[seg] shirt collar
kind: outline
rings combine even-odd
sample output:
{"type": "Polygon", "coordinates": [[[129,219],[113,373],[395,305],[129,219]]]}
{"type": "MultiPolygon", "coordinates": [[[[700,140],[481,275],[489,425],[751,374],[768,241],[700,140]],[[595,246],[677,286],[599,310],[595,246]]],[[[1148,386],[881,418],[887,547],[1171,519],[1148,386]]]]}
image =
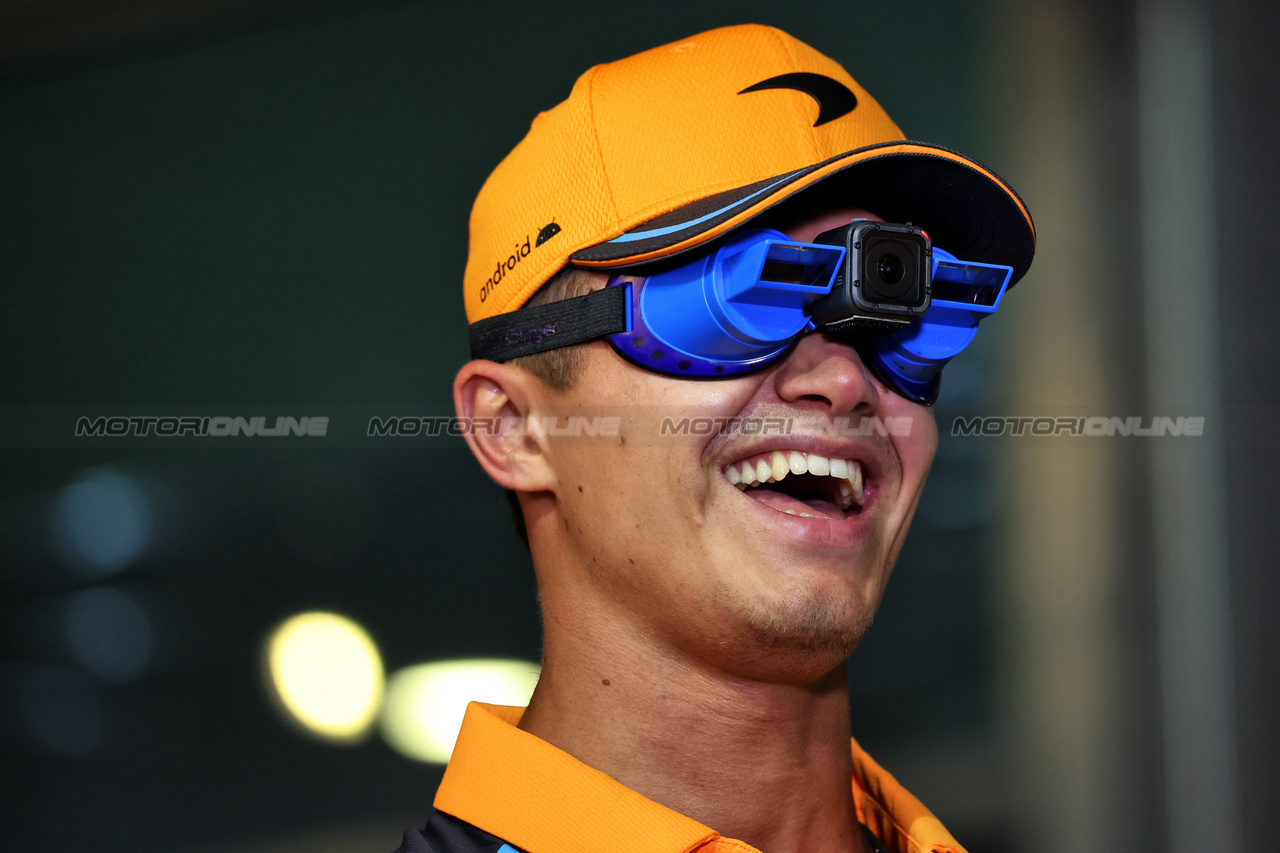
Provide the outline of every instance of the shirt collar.
{"type": "MultiPolygon", "coordinates": [[[[721,837],[716,831],[645,797],[533,735],[516,728],[525,709],[470,703],[454,751],[436,796],[435,807],[531,853],[595,853],[603,848],[615,853],[686,853],[702,847],[714,848],[721,837]]],[[[899,853],[965,853],[939,821],[853,742],[854,774],[852,791],[859,819],[875,833],[887,850],[899,853]]],[[[725,843],[741,853],[755,851],[744,843],[724,839],[725,843]]]]}

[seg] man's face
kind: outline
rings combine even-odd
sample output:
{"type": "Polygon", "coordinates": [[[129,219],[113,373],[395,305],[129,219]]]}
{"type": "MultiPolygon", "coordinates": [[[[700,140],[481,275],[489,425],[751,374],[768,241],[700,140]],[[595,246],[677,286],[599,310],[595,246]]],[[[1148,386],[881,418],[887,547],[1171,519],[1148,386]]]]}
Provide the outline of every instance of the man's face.
{"type": "MultiPolygon", "coordinates": [[[[555,407],[602,409],[622,417],[619,437],[606,446],[553,442],[547,451],[558,481],[557,502],[567,545],[592,588],[619,617],[668,650],[747,677],[805,682],[828,672],[853,650],[872,619],[910,523],[937,444],[936,427],[930,410],[896,395],[873,378],[851,346],[811,333],[781,363],[756,374],[713,382],[678,379],[639,369],[598,341],[589,346],[586,365],[573,389],[551,398],[555,407]],[[854,484],[829,476],[788,474],[781,482],[744,489],[730,481],[729,470],[776,459],[774,452],[855,463],[863,477],[864,502],[842,509],[854,484]],[[753,422],[761,427],[715,429],[704,435],[663,435],[662,420],[706,417],[716,424],[753,422]]],[[[818,233],[869,213],[843,208],[774,224],[794,239],[807,242],[818,233]]]]}

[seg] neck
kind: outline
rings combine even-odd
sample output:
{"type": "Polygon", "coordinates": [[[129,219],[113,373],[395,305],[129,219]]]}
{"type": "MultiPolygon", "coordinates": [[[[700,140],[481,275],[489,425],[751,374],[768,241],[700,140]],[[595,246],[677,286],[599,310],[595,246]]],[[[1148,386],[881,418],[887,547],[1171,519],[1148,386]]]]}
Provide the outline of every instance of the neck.
{"type": "Polygon", "coordinates": [[[851,797],[852,766],[846,668],[843,663],[809,684],[779,683],[726,673],[647,638],[616,613],[579,604],[569,612],[559,612],[555,600],[543,594],[546,640],[542,678],[520,726],[650,799],[767,853],[847,853],[867,850],[851,797]]]}

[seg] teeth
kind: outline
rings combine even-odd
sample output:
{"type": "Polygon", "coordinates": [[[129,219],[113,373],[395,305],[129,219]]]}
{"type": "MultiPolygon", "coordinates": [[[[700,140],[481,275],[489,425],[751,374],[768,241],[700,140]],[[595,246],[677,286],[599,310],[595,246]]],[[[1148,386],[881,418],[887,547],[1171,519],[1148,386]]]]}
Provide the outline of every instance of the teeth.
{"type": "Polygon", "coordinates": [[[864,502],[865,497],[863,477],[861,466],[850,461],[848,479],[850,480],[856,502],[860,505],[864,502]]]}
{"type": "Polygon", "coordinates": [[[776,450],[753,461],[745,461],[726,468],[725,475],[731,484],[745,490],[752,485],[780,481],[790,474],[812,474],[816,476],[829,476],[840,481],[837,502],[845,510],[854,504],[862,505],[865,499],[865,490],[863,472],[860,463],[850,459],[831,459],[815,454],[806,454],[799,451],[776,450]]]}
{"type": "Polygon", "coordinates": [[[790,470],[787,457],[782,451],[773,451],[771,458],[771,465],[773,474],[777,481],[783,480],[790,470]]]}
{"type": "Polygon", "coordinates": [[[795,516],[813,518],[828,518],[828,516],[813,515],[813,514],[802,512],[798,513],[792,510],[782,510],[787,514],[795,516]]]}

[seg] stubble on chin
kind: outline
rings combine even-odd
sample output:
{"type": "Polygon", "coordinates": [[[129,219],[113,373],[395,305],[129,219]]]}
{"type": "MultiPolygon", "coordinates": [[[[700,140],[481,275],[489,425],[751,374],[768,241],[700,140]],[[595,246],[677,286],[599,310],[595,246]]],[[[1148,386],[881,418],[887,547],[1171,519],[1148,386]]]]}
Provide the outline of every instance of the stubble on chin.
{"type": "Polygon", "coordinates": [[[746,665],[764,665],[784,676],[799,676],[826,670],[840,663],[855,651],[874,620],[874,607],[861,607],[850,599],[816,594],[810,598],[779,603],[737,602],[737,613],[730,617],[740,630],[743,642],[733,655],[746,665]]]}

